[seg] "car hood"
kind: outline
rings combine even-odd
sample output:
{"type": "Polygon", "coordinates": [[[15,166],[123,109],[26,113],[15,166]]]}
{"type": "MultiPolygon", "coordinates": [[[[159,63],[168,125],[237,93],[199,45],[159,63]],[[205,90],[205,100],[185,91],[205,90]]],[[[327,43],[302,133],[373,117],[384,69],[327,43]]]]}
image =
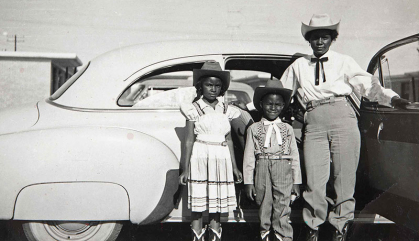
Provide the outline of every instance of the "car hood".
{"type": "Polygon", "coordinates": [[[7,108],[3,109],[0,109],[0,135],[5,134],[17,132],[26,130],[35,125],[39,118],[39,113],[38,109],[37,104],[30,104],[24,106],[7,108]]]}

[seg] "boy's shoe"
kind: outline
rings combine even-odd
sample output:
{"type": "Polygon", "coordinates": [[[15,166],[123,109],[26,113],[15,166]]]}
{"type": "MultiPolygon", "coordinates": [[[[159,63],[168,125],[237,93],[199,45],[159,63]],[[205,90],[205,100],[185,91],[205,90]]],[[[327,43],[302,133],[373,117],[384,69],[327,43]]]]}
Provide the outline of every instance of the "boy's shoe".
{"type": "Polygon", "coordinates": [[[280,234],[276,232],[275,231],[274,240],[277,241],[292,241],[292,238],[288,237],[285,237],[280,234]]]}
{"type": "Polygon", "coordinates": [[[347,221],[344,226],[342,232],[341,232],[337,230],[336,229],[334,233],[333,234],[333,241],[346,241],[347,239],[347,235],[349,223],[347,221]]]}
{"type": "Polygon", "coordinates": [[[192,229],[193,241],[205,241],[205,235],[206,227],[204,227],[201,231],[199,235],[194,229],[192,229]]]}
{"type": "Polygon", "coordinates": [[[261,231],[261,241],[270,241],[269,237],[270,231],[261,231]]]}
{"type": "Polygon", "coordinates": [[[209,241],[221,241],[222,230],[221,225],[218,232],[214,230],[214,229],[210,227],[208,228],[209,230],[209,241]]]}

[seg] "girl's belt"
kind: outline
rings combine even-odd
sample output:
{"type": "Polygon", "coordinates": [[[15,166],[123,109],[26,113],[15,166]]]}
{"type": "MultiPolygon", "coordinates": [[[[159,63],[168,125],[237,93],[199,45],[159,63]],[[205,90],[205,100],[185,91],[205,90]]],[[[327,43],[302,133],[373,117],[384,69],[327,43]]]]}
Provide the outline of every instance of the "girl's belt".
{"type": "Polygon", "coordinates": [[[227,141],[219,142],[215,142],[205,141],[197,139],[196,142],[197,142],[209,145],[225,146],[227,146],[227,141]]]}

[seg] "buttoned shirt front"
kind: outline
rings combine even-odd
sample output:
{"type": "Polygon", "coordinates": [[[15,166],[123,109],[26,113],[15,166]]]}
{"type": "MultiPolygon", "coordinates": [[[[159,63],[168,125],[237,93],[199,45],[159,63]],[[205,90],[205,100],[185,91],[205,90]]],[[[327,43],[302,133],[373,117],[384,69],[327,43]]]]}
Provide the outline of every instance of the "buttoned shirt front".
{"type": "Polygon", "coordinates": [[[383,88],[380,84],[378,79],[365,71],[356,63],[354,59],[348,56],[330,50],[320,58],[328,57],[328,60],[322,62],[324,68],[320,68],[319,80],[319,84],[316,86],[316,61],[311,60],[317,56],[312,55],[307,55],[298,59],[286,69],[280,80],[285,88],[293,89],[295,83],[297,84],[297,88],[301,88],[302,91],[298,92],[301,102],[305,104],[310,101],[323,99],[334,96],[350,95],[353,91],[358,97],[365,96],[370,100],[379,102],[380,104],[390,106],[391,98],[398,95],[392,90],[383,88]],[[327,77],[325,82],[323,76],[327,77]]]}
{"type": "MultiPolygon", "coordinates": [[[[293,129],[289,124],[285,124],[286,128],[286,138],[281,140],[282,145],[278,144],[278,139],[275,130],[276,128],[272,130],[273,132],[270,136],[270,141],[265,140],[270,125],[263,125],[261,136],[263,143],[267,143],[267,147],[260,147],[258,139],[258,129],[261,121],[262,122],[268,121],[263,117],[262,120],[253,124],[248,128],[247,132],[247,136],[245,149],[243,163],[243,170],[244,184],[254,184],[254,173],[256,161],[256,156],[262,153],[262,148],[264,148],[263,153],[269,155],[274,155],[281,154],[283,144],[284,146],[284,155],[290,155],[292,160],[291,162],[292,168],[292,172],[293,180],[294,184],[302,184],[301,175],[300,162],[298,148],[297,146],[293,129]]],[[[276,160],[279,161],[285,161],[283,160],[276,160]]]]}

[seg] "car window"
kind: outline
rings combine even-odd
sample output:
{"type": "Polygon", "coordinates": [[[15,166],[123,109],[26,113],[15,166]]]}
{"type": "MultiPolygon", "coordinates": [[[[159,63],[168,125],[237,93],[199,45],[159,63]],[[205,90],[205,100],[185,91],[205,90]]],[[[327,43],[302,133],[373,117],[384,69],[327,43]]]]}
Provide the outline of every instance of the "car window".
{"type": "MultiPolygon", "coordinates": [[[[193,86],[193,69],[201,67],[202,63],[182,64],[178,66],[171,66],[165,69],[160,69],[146,75],[130,86],[125,90],[118,100],[118,105],[125,107],[129,107],[141,109],[169,109],[178,108],[184,102],[192,102],[196,95],[196,90],[193,86]]],[[[247,103],[251,101],[253,97],[253,89],[248,84],[236,82],[233,79],[228,90],[225,95],[225,101],[229,102],[238,100],[247,103]]],[[[238,74],[236,71],[235,75],[240,77],[237,79],[248,75],[238,74]]],[[[254,75],[255,73],[250,74],[254,75]]]]}
{"type": "Polygon", "coordinates": [[[228,102],[239,101],[243,103],[249,103],[251,100],[251,98],[246,92],[242,91],[234,90],[230,90],[226,92],[225,96],[225,100],[228,102]]]}
{"type": "MultiPolygon", "coordinates": [[[[175,107],[173,103],[166,99],[167,101],[167,105],[164,105],[165,100],[158,100],[159,104],[152,104],[149,99],[153,96],[152,100],[157,101],[161,93],[168,91],[173,90],[184,87],[192,87],[192,71],[177,71],[173,72],[165,73],[149,77],[137,82],[132,85],[126,90],[124,92],[119,99],[118,102],[119,106],[156,108],[157,107],[162,108],[166,107],[171,108],[175,107]]],[[[162,97],[167,98],[168,96],[163,95],[162,97]]],[[[169,97],[174,99],[174,96],[169,97]]],[[[176,93],[174,91],[169,93],[176,93]]]]}
{"type": "MultiPolygon", "coordinates": [[[[384,87],[389,88],[399,94],[401,98],[407,99],[411,101],[418,102],[419,100],[419,47],[418,42],[414,42],[396,48],[385,53],[385,55],[381,56],[381,70],[383,83],[384,87]]],[[[378,76],[377,71],[373,75],[378,76]]]]}
{"type": "Polygon", "coordinates": [[[191,103],[196,95],[196,89],[193,87],[179,87],[181,88],[176,88],[169,90],[163,91],[159,91],[138,102],[133,106],[134,108],[149,109],[166,109],[179,108],[181,103],[191,103]]]}
{"type": "Polygon", "coordinates": [[[264,86],[269,79],[276,80],[280,79],[283,73],[289,65],[300,56],[296,56],[272,57],[266,57],[262,58],[258,57],[234,57],[227,59],[225,69],[231,71],[231,75],[232,81],[237,82],[243,83],[249,85],[254,89],[260,86],[264,86]]]}
{"type": "MultiPolygon", "coordinates": [[[[122,107],[129,107],[143,109],[169,109],[178,108],[182,102],[187,101],[191,102],[196,95],[196,91],[192,86],[192,81],[193,69],[200,69],[204,61],[201,62],[187,63],[170,66],[166,68],[158,69],[143,76],[125,90],[118,100],[118,105],[122,107]]],[[[236,58],[229,58],[226,63],[225,69],[231,72],[231,83],[229,88],[224,97],[226,102],[239,101],[246,103],[251,102],[253,98],[254,88],[265,85],[266,81],[270,79],[279,79],[286,68],[294,61],[296,57],[270,58],[245,58],[240,57],[236,58]]]]}

